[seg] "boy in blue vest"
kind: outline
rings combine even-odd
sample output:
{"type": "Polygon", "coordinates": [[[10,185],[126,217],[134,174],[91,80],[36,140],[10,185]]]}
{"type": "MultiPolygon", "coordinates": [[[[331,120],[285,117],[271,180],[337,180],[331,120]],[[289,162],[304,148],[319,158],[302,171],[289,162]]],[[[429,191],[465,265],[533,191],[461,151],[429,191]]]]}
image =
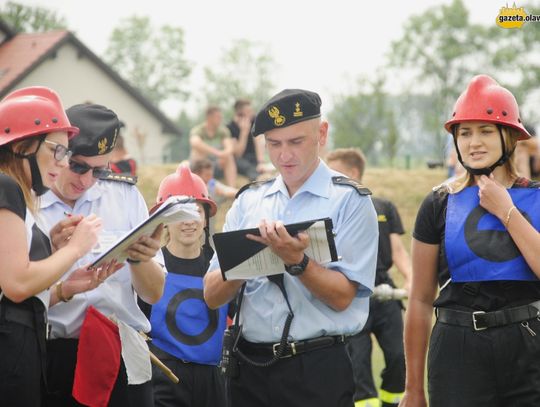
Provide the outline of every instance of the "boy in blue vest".
{"type": "Polygon", "coordinates": [[[210,310],[204,302],[202,280],[213,252],[208,243],[208,222],[210,217],[215,215],[217,207],[214,201],[209,198],[205,183],[200,177],[192,173],[187,166],[180,165],[176,172],[165,177],[160,185],[156,204],[151,211],[155,210],[170,196],[183,195],[195,198],[201,215],[200,221],[177,222],[166,227],[166,246],[162,248],[166,266],[169,272],[166,280],[164,294],[160,301],[152,306],[150,321],[152,325],[152,350],[180,379],[179,384],[173,384],[159,369],[154,369],[153,374],[154,397],[156,407],[219,407],[225,405],[225,396],[224,385],[216,366],[220,360],[223,336],[227,315],[227,305],[215,310],[210,310]]]}

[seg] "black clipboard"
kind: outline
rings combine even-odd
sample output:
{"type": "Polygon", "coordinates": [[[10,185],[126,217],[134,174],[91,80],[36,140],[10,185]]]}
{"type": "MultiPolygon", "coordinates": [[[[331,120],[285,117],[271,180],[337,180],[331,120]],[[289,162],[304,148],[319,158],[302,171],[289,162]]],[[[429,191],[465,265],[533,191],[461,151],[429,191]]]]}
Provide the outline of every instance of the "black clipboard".
{"type": "MultiPolygon", "coordinates": [[[[221,269],[223,279],[227,280],[226,272],[230,270],[264,250],[267,246],[261,243],[245,238],[247,234],[251,234],[260,236],[260,232],[258,228],[253,228],[227,232],[217,233],[213,235],[214,244],[221,269]]],[[[338,256],[334,238],[332,219],[328,217],[284,225],[289,234],[294,235],[301,231],[309,229],[314,223],[322,221],[324,225],[331,261],[338,261],[338,256]]]]}

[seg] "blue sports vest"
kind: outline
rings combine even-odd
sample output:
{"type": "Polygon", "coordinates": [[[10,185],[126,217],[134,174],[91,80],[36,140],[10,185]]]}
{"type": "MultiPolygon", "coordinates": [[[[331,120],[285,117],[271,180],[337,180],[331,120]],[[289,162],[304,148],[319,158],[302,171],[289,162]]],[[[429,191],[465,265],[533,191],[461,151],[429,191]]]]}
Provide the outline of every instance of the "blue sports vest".
{"type": "Polygon", "coordinates": [[[153,305],[150,320],[152,327],[153,344],[164,351],[185,361],[211,365],[217,365],[221,357],[223,335],[226,325],[227,305],[215,310],[209,309],[204,301],[203,294],[203,278],[180,274],[168,273],[166,279],[164,293],[159,302],[153,305]]]}
{"type": "MultiPolygon", "coordinates": [[[[451,277],[453,282],[464,282],[506,280],[519,280],[534,281],[538,280],[525,261],[511,237],[497,217],[491,214],[479,205],[478,186],[466,188],[457,194],[449,194],[446,218],[445,241],[446,256],[451,277]]],[[[536,230],[540,230],[540,191],[535,188],[511,188],[509,192],[516,207],[534,227],[536,230]]]]}

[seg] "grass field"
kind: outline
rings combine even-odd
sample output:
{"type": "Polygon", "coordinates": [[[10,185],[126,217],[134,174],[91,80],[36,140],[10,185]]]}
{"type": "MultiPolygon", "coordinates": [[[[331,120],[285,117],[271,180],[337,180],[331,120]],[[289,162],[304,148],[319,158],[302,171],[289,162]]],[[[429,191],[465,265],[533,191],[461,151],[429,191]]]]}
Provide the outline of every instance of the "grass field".
{"type": "MultiPolygon", "coordinates": [[[[363,181],[366,186],[371,189],[374,195],[391,200],[397,207],[400,213],[406,233],[403,237],[405,248],[410,249],[411,233],[418,208],[423,199],[433,186],[440,184],[446,178],[445,170],[439,169],[431,170],[427,169],[413,170],[374,168],[367,170],[363,181]]],[[[161,180],[176,169],[176,165],[166,165],[162,166],[148,166],[140,169],[138,185],[149,207],[155,202],[156,194],[161,180]]],[[[379,374],[384,365],[382,355],[378,347],[374,345],[373,360],[373,368],[377,383],[380,384],[379,374]]],[[[220,231],[223,223],[224,215],[230,206],[230,202],[226,202],[220,206],[216,219],[216,231],[220,231]]],[[[401,279],[396,270],[391,271],[398,285],[401,279]]]]}

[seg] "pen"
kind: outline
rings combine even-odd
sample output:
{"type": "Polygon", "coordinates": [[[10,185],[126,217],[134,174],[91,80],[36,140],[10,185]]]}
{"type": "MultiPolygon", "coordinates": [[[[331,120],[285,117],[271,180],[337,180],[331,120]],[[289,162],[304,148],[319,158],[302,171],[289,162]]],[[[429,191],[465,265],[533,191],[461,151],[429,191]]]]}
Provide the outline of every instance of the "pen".
{"type": "Polygon", "coordinates": [[[73,215],[71,213],[64,211],[64,215],[67,217],[71,217],[73,215]]]}

